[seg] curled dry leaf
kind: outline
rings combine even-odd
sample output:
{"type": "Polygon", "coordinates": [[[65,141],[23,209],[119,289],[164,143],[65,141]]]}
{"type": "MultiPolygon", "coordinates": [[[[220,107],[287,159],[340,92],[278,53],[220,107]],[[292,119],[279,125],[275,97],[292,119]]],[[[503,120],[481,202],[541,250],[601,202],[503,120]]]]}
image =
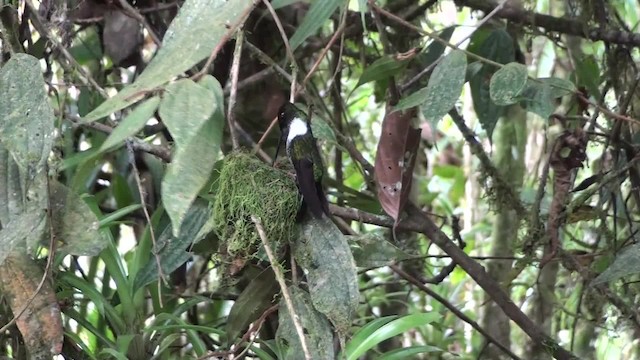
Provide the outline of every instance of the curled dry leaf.
{"type": "Polygon", "coordinates": [[[411,119],[416,116],[416,107],[403,111],[395,111],[389,106],[382,125],[382,133],[378,144],[375,162],[375,178],[377,185],[379,201],[386,213],[397,221],[408,199],[411,187],[416,154],[419,143],[421,130],[411,127],[411,119]]]}

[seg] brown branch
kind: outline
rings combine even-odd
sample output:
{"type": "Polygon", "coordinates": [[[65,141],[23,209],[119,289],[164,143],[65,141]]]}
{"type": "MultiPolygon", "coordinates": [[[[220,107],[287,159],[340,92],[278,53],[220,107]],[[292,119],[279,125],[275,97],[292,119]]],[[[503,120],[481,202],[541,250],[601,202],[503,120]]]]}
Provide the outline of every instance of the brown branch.
{"type": "MultiPolygon", "coordinates": [[[[519,24],[543,28],[547,31],[550,31],[585,38],[594,41],[603,41],[607,43],[614,43],[624,45],[640,46],[640,34],[600,27],[594,28],[590,27],[585,23],[576,19],[568,18],[560,18],[528,11],[514,4],[515,2],[510,2],[502,9],[497,12],[495,16],[506,19],[519,24]]],[[[455,0],[456,6],[465,6],[475,10],[480,10],[484,12],[492,12],[497,5],[494,1],[480,0],[455,0]]]]}
{"type": "Polygon", "coordinates": [[[470,318],[448,301],[437,293],[429,288],[396,265],[390,265],[390,268],[397,274],[443,305],[453,313],[457,317],[470,325],[487,339],[488,342],[493,344],[513,359],[521,359],[517,355],[512,352],[509,348],[502,344],[476,322],[470,318]]]}
{"type": "MultiPolygon", "coordinates": [[[[134,150],[145,152],[155,156],[167,163],[171,162],[171,150],[166,147],[147,143],[133,136],[131,144],[134,150]]],[[[109,134],[113,131],[113,128],[107,125],[98,122],[82,123],[79,117],[69,114],[64,114],[64,118],[71,122],[76,127],[80,126],[92,129],[109,134]]]]}
{"type": "MultiPolygon", "coordinates": [[[[515,305],[509,296],[496,281],[492,279],[482,266],[467,255],[426,215],[409,203],[407,207],[408,218],[400,222],[397,227],[398,229],[418,232],[424,234],[447,254],[491,297],[507,316],[519,326],[530,338],[534,342],[543,346],[557,359],[563,360],[568,359],[579,359],[574,354],[560,346],[555,340],[541,330],[539,326],[535,323],[515,305]]],[[[344,209],[330,204],[330,211],[334,215],[349,219],[391,228],[394,226],[394,220],[388,216],[374,215],[354,209],[344,209]]]]}

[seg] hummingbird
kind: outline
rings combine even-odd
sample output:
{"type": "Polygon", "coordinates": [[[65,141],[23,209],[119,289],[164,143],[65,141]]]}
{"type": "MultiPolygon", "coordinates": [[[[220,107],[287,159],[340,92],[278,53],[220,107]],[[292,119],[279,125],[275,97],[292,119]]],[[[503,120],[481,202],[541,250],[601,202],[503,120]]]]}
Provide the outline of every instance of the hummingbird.
{"type": "Polygon", "coordinates": [[[315,218],[322,218],[324,214],[329,214],[327,200],[322,187],[322,178],[325,171],[315,138],[312,133],[309,119],[306,114],[292,103],[285,103],[278,111],[278,120],[281,133],[274,161],[277,157],[281,146],[284,141],[287,155],[295,170],[298,188],[303,197],[303,203],[315,218]]]}

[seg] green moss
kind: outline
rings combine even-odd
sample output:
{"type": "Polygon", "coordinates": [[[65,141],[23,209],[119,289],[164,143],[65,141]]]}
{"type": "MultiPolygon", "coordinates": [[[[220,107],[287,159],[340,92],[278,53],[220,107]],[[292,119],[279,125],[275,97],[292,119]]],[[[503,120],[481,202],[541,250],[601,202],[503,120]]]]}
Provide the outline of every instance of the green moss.
{"type": "Polygon", "coordinates": [[[260,239],[254,224],[251,219],[251,214],[260,218],[271,246],[278,250],[294,235],[295,227],[295,221],[301,201],[297,188],[293,180],[285,174],[260,161],[247,153],[237,152],[227,156],[219,177],[219,185],[214,204],[214,222],[215,228],[226,249],[226,253],[233,257],[247,257],[253,255],[257,250],[260,239]]]}

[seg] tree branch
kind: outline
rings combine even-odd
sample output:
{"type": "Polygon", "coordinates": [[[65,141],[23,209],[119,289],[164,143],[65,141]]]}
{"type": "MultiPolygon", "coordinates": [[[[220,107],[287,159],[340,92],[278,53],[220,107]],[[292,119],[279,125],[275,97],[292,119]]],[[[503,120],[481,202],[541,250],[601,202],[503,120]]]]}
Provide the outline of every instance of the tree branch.
{"type": "MultiPolygon", "coordinates": [[[[576,19],[568,18],[559,18],[524,10],[520,7],[516,6],[509,2],[507,5],[496,13],[496,17],[503,18],[520,24],[543,28],[547,31],[551,31],[580,37],[595,41],[603,41],[607,43],[614,43],[624,45],[640,46],[640,34],[600,27],[595,28],[591,28],[585,23],[576,19]]],[[[480,0],[455,0],[456,6],[465,6],[475,10],[480,10],[486,13],[493,11],[497,5],[494,1],[480,0]]]]}

